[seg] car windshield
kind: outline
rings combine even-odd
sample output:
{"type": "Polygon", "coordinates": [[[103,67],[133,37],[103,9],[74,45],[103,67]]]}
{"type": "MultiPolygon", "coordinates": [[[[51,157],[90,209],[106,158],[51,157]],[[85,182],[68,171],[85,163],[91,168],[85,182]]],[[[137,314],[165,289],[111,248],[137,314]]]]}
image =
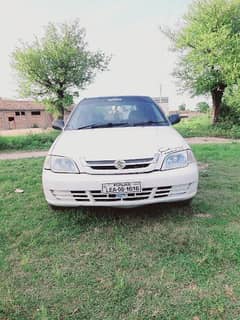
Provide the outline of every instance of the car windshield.
{"type": "Polygon", "coordinates": [[[100,98],[86,99],[80,102],[78,106],[76,107],[66,125],[65,130],[76,130],[98,128],[125,127],[126,126],[130,127],[139,126],[167,126],[169,123],[160,108],[149,98],[148,99],[127,97],[128,98],[100,98]]]}

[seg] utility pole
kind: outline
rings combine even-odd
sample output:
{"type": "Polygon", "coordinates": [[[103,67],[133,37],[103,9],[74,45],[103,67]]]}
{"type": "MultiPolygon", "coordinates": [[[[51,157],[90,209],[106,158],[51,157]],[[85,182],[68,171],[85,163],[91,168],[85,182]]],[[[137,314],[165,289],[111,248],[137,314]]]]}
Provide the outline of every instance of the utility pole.
{"type": "Polygon", "coordinates": [[[159,90],[160,96],[160,101],[161,103],[162,91],[162,84],[160,82],[160,92],[159,90]]]}

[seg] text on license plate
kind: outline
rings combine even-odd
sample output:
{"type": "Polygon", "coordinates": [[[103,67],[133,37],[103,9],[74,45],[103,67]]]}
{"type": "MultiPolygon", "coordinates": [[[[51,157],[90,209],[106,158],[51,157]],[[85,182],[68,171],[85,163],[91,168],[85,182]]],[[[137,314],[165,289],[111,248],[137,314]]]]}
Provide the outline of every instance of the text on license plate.
{"type": "Polygon", "coordinates": [[[105,193],[117,194],[120,193],[137,193],[141,192],[141,183],[139,182],[127,182],[125,183],[108,183],[102,184],[102,192],[105,193]]]}

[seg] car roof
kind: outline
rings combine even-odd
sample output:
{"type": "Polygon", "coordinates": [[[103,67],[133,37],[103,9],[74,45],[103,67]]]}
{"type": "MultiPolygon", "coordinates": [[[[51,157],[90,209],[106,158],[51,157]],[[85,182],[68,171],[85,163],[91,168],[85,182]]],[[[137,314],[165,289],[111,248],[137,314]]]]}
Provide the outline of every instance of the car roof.
{"type": "Polygon", "coordinates": [[[118,99],[125,100],[138,100],[152,102],[154,101],[148,96],[132,95],[124,95],[122,96],[108,96],[90,97],[85,98],[81,101],[86,101],[103,100],[109,100],[114,99],[112,100],[118,99]]]}

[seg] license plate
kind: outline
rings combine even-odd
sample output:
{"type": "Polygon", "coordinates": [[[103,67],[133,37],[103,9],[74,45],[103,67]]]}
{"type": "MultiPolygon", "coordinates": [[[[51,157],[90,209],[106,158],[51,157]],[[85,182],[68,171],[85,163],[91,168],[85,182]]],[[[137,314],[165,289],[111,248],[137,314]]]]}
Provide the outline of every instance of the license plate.
{"type": "Polygon", "coordinates": [[[133,193],[137,193],[141,192],[141,183],[139,182],[127,182],[125,183],[110,183],[102,184],[102,192],[106,194],[122,194],[133,193]]]}

